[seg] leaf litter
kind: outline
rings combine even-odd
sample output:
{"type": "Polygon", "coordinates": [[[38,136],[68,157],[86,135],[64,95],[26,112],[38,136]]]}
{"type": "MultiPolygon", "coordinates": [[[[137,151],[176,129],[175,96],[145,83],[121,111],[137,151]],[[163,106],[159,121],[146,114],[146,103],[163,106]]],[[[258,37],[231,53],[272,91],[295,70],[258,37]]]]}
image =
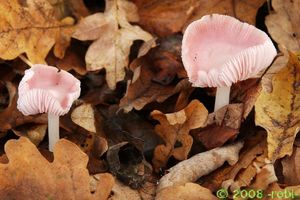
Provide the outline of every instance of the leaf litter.
{"type": "Polygon", "coordinates": [[[300,155],[298,90],[299,86],[299,13],[300,1],[260,0],[233,1],[157,0],[108,0],[104,1],[68,0],[0,0],[0,192],[0,199],[148,199],[218,199],[218,191],[222,188],[228,192],[228,198],[232,199],[236,190],[263,190],[264,193],[293,191],[298,199],[300,192],[300,155]],[[269,34],[278,49],[278,54],[271,66],[254,78],[236,83],[232,86],[230,104],[213,112],[215,89],[191,87],[181,59],[181,46],[182,36],[188,24],[204,15],[213,13],[226,14],[256,26],[269,34]],[[18,85],[28,66],[22,61],[25,57],[32,63],[47,63],[69,72],[81,80],[81,96],[73,105],[69,113],[61,117],[60,124],[61,137],[53,153],[48,150],[48,128],[46,115],[23,116],[17,109],[18,85]]]}

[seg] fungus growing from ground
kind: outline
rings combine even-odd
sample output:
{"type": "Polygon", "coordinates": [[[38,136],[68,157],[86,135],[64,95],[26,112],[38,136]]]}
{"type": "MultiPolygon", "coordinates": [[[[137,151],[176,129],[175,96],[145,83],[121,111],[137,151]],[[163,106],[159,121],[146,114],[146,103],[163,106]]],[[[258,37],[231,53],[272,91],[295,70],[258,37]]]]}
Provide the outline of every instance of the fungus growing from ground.
{"type": "Polygon", "coordinates": [[[17,108],[25,115],[32,115],[40,113],[48,113],[48,124],[49,146],[49,150],[52,151],[55,144],[59,138],[59,116],[66,114],[70,109],[74,100],[76,100],[80,95],[80,81],[71,74],[63,70],[61,70],[55,67],[44,65],[39,64],[35,64],[29,69],[25,71],[25,74],[21,81],[19,85],[18,91],[19,97],[17,103],[17,108]]]}
{"type": "Polygon", "coordinates": [[[240,21],[232,17],[224,15],[214,14],[204,16],[199,20],[192,22],[187,28],[184,34],[182,44],[182,60],[190,81],[195,87],[217,87],[215,106],[215,111],[224,106],[229,104],[230,88],[232,84],[249,78],[254,76],[260,71],[269,66],[272,62],[277,53],[275,48],[271,40],[266,33],[249,24],[240,21]]]}

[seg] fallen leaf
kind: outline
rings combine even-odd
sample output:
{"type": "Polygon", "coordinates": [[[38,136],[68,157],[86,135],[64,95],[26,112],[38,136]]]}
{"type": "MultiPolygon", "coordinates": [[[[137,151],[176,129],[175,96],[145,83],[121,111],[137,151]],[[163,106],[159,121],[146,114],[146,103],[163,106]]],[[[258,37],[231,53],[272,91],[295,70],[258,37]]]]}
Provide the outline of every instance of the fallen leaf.
{"type": "Polygon", "coordinates": [[[140,110],[146,105],[154,101],[161,103],[165,101],[168,97],[181,92],[191,90],[191,85],[186,78],[182,80],[176,85],[172,84],[173,81],[176,77],[181,78],[187,77],[185,70],[181,61],[181,42],[182,36],[177,35],[173,35],[157,41],[160,45],[150,50],[145,56],[136,59],[130,64],[130,68],[133,72],[133,78],[127,84],[127,88],[125,96],[120,101],[120,109],[124,109],[127,113],[133,109],[140,110]]]}
{"type": "Polygon", "coordinates": [[[260,79],[252,78],[253,79],[248,79],[237,83],[232,85],[230,97],[230,101],[236,103],[244,103],[243,110],[241,111],[243,119],[246,119],[254,107],[256,100],[260,93],[262,88],[261,86],[260,79]]]}
{"type": "Polygon", "coordinates": [[[134,0],[138,8],[140,19],[139,24],[147,30],[161,37],[173,34],[180,31],[187,20],[191,15],[195,7],[195,0],[176,0],[178,1],[170,0],[159,0],[161,1],[153,0],[134,0]]]}
{"type": "Polygon", "coordinates": [[[55,14],[58,19],[62,19],[65,17],[70,16],[74,16],[78,19],[79,19],[88,15],[89,15],[89,12],[87,8],[86,8],[83,0],[48,0],[49,3],[53,6],[55,10],[55,14]]]}
{"type": "Polygon", "coordinates": [[[208,126],[202,128],[196,129],[192,131],[192,135],[204,145],[206,149],[211,149],[222,146],[229,140],[234,138],[239,132],[240,127],[242,120],[243,108],[244,108],[243,104],[230,104],[220,109],[215,112],[209,114],[207,122],[208,126]]]}
{"type": "Polygon", "coordinates": [[[33,63],[45,63],[45,58],[50,50],[54,45],[54,53],[56,57],[63,58],[65,50],[68,46],[72,35],[74,26],[73,27],[74,20],[69,17],[65,18],[60,21],[55,17],[54,10],[47,0],[26,0],[26,6],[22,5],[16,0],[0,0],[0,31],[1,35],[0,40],[0,57],[5,60],[10,60],[14,59],[25,52],[29,60],[33,63]]]}
{"type": "Polygon", "coordinates": [[[86,166],[89,158],[74,144],[64,139],[56,143],[54,150],[54,161],[51,163],[44,158],[35,147],[27,138],[22,137],[18,140],[10,140],[6,143],[5,148],[6,153],[9,160],[8,164],[0,164],[0,174],[1,178],[0,191],[0,195],[1,199],[64,199],[67,197],[70,199],[107,199],[114,184],[114,178],[109,174],[102,174],[101,179],[94,194],[91,193],[89,185],[89,175],[86,166]]]}
{"type": "Polygon", "coordinates": [[[273,88],[272,81],[274,75],[276,74],[283,68],[287,65],[289,58],[289,52],[284,48],[280,46],[279,45],[280,52],[281,50],[281,55],[277,56],[273,63],[265,73],[262,78],[261,81],[262,86],[263,90],[268,92],[272,92],[273,88]]]}
{"type": "Polygon", "coordinates": [[[112,189],[113,194],[108,200],[142,200],[137,190],[134,190],[118,181],[116,181],[116,182],[112,189]]]}
{"type": "Polygon", "coordinates": [[[265,2],[265,0],[238,0],[234,1],[228,0],[212,0],[208,1],[204,0],[159,0],[161,1],[153,0],[133,0],[138,5],[140,18],[139,24],[147,30],[159,36],[167,36],[185,29],[187,25],[205,15],[216,13],[230,15],[241,20],[249,23],[254,25],[256,21],[256,17],[257,11],[265,2]]]}
{"type": "Polygon", "coordinates": [[[58,59],[51,53],[47,56],[46,63],[47,61],[48,65],[55,66],[62,70],[69,71],[73,70],[80,75],[83,76],[87,74],[87,71],[85,65],[84,57],[86,50],[87,49],[79,45],[73,44],[72,43],[65,53],[65,55],[62,59],[58,59]]]}
{"type": "Polygon", "coordinates": [[[284,178],[284,183],[290,185],[300,185],[300,147],[294,147],[294,149],[293,153],[290,157],[286,157],[281,161],[284,178]]]}
{"type": "Polygon", "coordinates": [[[46,135],[47,125],[36,125],[29,128],[27,126],[25,127],[20,127],[22,128],[17,127],[17,129],[13,129],[13,132],[17,135],[21,137],[22,136],[29,138],[31,142],[38,146],[40,142],[44,139],[45,135],[46,135]]]}
{"type": "Polygon", "coordinates": [[[300,121],[300,108],[298,104],[300,96],[299,90],[300,72],[300,63],[296,55],[290,53],[290,58],[286,67],[284,68],[273,77],[273,91],[270,93],[262,91],[255,104],[255,124],[267,129],[268,135],[267,141],[268,143],[268,156],[271,161],[274,161],[279,158],[292,154],[292,149],[295,138],[299,130],[300,126],[299,119],[300,121]]]}
{"type": "Polygon", "coordinates": [[[175,200],[179,199],[184,200],[218,200],[218,198],[211,193],[211,191],[197,184],[193,183],[187,183],[185,184],[168,187],[158,192],[158,193],[155,199],[158,200],[175,200]]]}
{"type": "Polygon", "coordinates": [[[229,0],[221,0],[223,1],[215,0],[208,1],[204,0],[201,0],[197,2],[198,4],[197,9],[196,7],[193,13],[193,14],[188,21],[187,20],[186,26],[193,21],[194,21],[201,18],[202,16],[215,13],[229,15],[234,17],[244,22],[254,25],[256,24],[256,17],[258,9],[267,1],[265,0],[237,0],[233,1],[229,0]]]}
{"type": "Polygon", "coordinates": [[[243,186],[248,186],[255,176],[257,172],[255,167],[251,164],[256,161],[257,161],[257,157],[264,155],[264,152],[266,144],[266,139],[261,131],[256,134],[257,135],[247,137],[243,148],[240,153],[239,160],[234,166],[226,166],[225,168],[221,168],[217,170],[203,178],[203,186],[215,192],[223,186],[224,187],[232,189],[236,189],[243,186]],[[243,173],[244,170],[247,170],[247,172],[243,173]],[[253,172],[254,169],[254,174],[253,172]]]}
{"type": "Polygon", "coordinates": [[[187,159],[188,154],[191,148],[193,141],[192,137],[189,134],[190,130],[193,129],[198,128],[204,125],[207,119],[208,113],[206,109],[203,104],[196,100],[192,100],[186,108],[175,113],[165,114],[157,110],[152,111],[151,114],[152,118],[160,122],[155,127],[155,132],[164,140],[165,144],[158,145],[155,149],[153,158],[152,162],[156,171],[160,171],[160,168],[165,167],[169,158],[173,156],[178,160],[182,160],[187,159]],[[176,142],[181,143],[180,147],[175,146],[176,142]]]}
{"type": "Polygon", "coordinates": [[[46,124],[47,122],[47,117],[45,114],[41,114],[29,116],[24,116],[17,108],[17,90],[16,85],[10,82],[5,82],[5,84],[9,93],[9,103],[8,107],[1,112],[0,113],[0,124],[1,124],[0,128],[0,132],[4,132],[8,130],[24,124],[29,123],[46,124]]]}
{"type": "Polygon", "coordinates": [[[74,109],[71,114],[71,118],[74,123],[82,127],[91,132],[92,132],[96,133],[95,120],[94,110],[91,104],[82,104],[74,109]]]}
{"type": "Polygon", "coordinates": [[[216,148],[212,150],[200,153],[186,160],[181,162],[169,169],[167,174],[160,179],[157,191],[159,191],[165,188],[172,186],[184,184],[191,182],[195,182],[200,177],[208,174],[223,165],[227,161],[230,165],[234,165],[238,161],[239,157],[239,152],[242,147],[244,143],[240,142],[235,144],[226,146],[224,147],[216,148]]]}
{"type": "Polygon", "coordinates": [[[133,26],[128,22],[137,20],[137,15],[134,15],[134,9],[129,12],[126,11],[129,9],[135,8],[135,5],[131,2],[123,0],[106,0],[106,9],[104,13],[97,13],[89,16],[80,21],[74,34],[73,37],[80,40],[96,40],[89,48],[86,54],[87,71],[93,71],[105,68],[106,70],[106,80],[110,89],[115,89],[117,82],[122,81],[125,76],[125,69],[128,65],[129,60],[128,58],[131,46],[135,40],[140,40],[147,41],[153,38],[152,36],[137,26],[133,26]]]}
{"type": "Polygon", "coordinates": [[[271,164],[267,164],[261,168],[258,172],[255,180],[254,183],[249,186],[251,188],[263,190],[267,189],[267,188],[270,184],[275,182],[278,181],[277,177],[275,173],[274,166],[271,164]]]}
{"type": "Polygon", "coordinates": [[[298,25],[300,22],[300,17],[298,13],[300,6],[300,1],[290,1],[272,0],[272,7],[274,8],[274,12],[267,16],[265,22],[267,26],[269,32],[272,38],[279,44],[291,51],[295,52],[300,50],[300,29],[298,25]]]}

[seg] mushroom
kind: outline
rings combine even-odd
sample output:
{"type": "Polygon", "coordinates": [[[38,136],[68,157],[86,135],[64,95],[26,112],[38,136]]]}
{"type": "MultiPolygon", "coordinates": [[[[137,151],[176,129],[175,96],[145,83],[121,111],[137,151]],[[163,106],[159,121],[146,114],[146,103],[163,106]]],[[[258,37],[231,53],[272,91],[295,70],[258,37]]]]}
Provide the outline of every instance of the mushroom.
{"type": "Polygon", "coordinates": [[[260,71],[264,69],[270,65],[277,53],[276,49],[267,34],[253,26],[226,15],[213,14],[204,16],[199,20],[192,22],[187,28],[183,35],[182,48],[182,60],[190,81],[194,87],[217,87],[215,106],[215,111],[229,103],[230,91],[231,84],[254,76],[260,71]]]}
{"type": "Polygon", "coordinates": [[[40,113],[48,113],[48,128],[49,146],[49,150],[52,151],[55,144],[59,139],[59,116],[66,114],[70,109],[73,102],[75,100],[80,96],[80,81],[71,74],[65,71],[52,66],[45,65],[39,64],[35,64],[29,69],[25,70],[25,74],[20,83],[18,89],[18,93],[19,95],[17,103],[17,108],[25,115],[32,115],[40,113]]]}

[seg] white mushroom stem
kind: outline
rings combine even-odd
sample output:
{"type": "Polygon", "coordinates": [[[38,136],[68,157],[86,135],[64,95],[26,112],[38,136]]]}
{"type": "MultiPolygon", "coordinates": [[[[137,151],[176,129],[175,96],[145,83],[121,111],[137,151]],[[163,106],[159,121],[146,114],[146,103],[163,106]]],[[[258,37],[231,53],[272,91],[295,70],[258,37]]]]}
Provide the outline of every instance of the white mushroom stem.
{"type": "Polygon", "coordinates": [[[21,55],[19,55],[19,58],[29,66],[32,67],[33,65],[25,56],[21,55]]]}
{"type": "Polygon", "coordinates": [[[224,106],[228,105],[229,104],[230,92],[230,87],[218,87],[217,89],[215,101],[214,111],[216,111],[224,106]]]}
{"type": "Polygon", "coordinates": [[[56,143],[59,139],[59,116],[49,113],[48,116],[48,130],[49,146],[49,151],[53,152],[54,147],[56,143]]]}

